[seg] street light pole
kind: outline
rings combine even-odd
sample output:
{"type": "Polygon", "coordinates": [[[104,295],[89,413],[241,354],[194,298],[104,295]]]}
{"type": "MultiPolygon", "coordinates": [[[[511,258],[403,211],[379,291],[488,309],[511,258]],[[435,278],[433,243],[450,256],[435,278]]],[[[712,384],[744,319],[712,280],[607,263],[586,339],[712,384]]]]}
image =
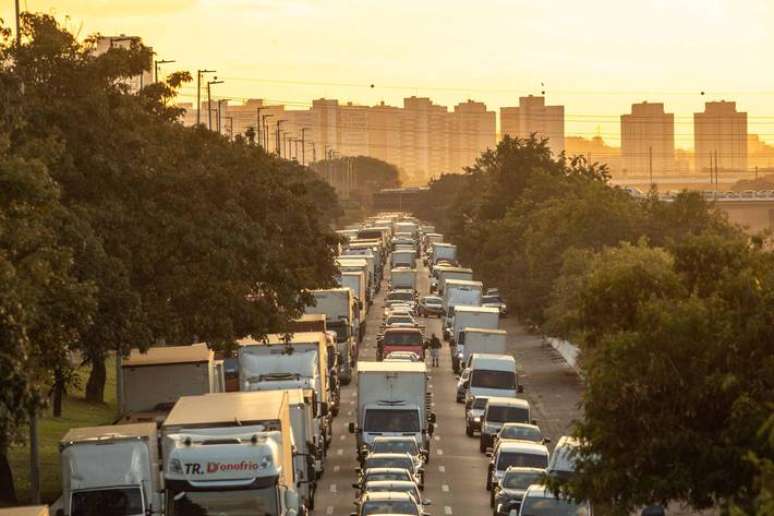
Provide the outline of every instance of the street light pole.
{"type": "Polygon", "coordinates": [[[280,137],[280,128],[281,124],[287,121],[286,119],[279,119],[281,120],[277,120],[276,125],[277,129],[276,138],[276,151],[279,156],[281,156],[280,137]]]}
{"type": "Polygon", "coordinates": [[[211,85],[216,84],[220,84],[224,81],[219,81],[216,76],[214,81],[207,81],[207,94],[208,116],[208,129],[211,130],[211,114],[212,110],[211,103],[211,85]]]}
{"type": "Polygon", "coordinates": [[[177,62],[174,60],[154,60],[154,82],[158,82],[159,65],[173,63],[177,62]]]}
{"type": "Polygon", "coordinates": [[[218,134],[222,134],[221,119],[222,121],[221,107],[222,103],[227,101],[224,99],[219,99],[217,102],[217,118],[218,130],[218,134]]]}
{"type": "Polygon", "coordinates": [[[258,107],[257,109],[256,107],[256,146],[261,146],[261,123],[260,112],[262,108],[258,107]]]}
{"type": "Polygon", "coordinates": [[[305,132],[309,129],[307,128],[301,128],[301,140],[302,148],[301,146],[302,152],[302,166],[305,165],[305,132]]]}
{"type": "Polygon", "coordinates": [[[267,118],[270,118],[274,116],[273,114],[262,115],[263,128],[264,130],[264,149],[267,153],[268,152],[269,142],[269,132],[268,125],[266,121],[267,118]]]}
{"type": "Polygon", "coordinates": [[[229,121],[229,141],[233,141],[234,137],[233,132],[233,116],[226,116],[228,117],[224,117],[229,121]]]}
{"type": "Polygon", "coordinates": [[[204,73],[213,73],[216,71],[207,69],[201,70],[201,69],[197,71],[197,96],[196,94],[197,103],[196,107],[197,113],[197,126],[200,125],[201,121],[200,113],[201,109],[201,79],[204,73]]]}

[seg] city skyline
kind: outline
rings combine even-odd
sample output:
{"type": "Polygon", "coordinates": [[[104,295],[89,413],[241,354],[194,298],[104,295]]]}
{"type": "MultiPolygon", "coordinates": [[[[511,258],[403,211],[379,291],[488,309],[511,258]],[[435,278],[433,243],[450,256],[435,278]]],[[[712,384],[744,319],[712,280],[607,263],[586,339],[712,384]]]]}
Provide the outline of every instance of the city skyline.
{"type": "MultiPolygon", "coordinates": [[[[472,11],[455,2],[443,3],[431,0],[418,7],[398,0],[385,10],[370,2],[351,6],[335,0],[324,3],[312,1],[178,0],[159,1],[141,0],[74,0],[62,2],[27,0],[27,10],[53,13],[83,37],[98,31],[106,35],[130,34],[139,36],[157,51],[157,58],[177,61],[162,67],[162,72],[214,68],[225,82],[214,89],[215,98],[229,97],[236,101],[259,97],[291,107],[308,108],[316,97],[337,98],[346,103],[399,105],[408,96],[428,97],[438,104],[452,106],[467,98],[484,103],[493,111],[513,105],[519,97],[544,93],[551,104],[566,106],[566,136],[601,137],[610,144],[619,145],[619,116],[638,102],[664,103],[667,110],[675,114],[675,148],[693,149],[693,113],[703,111],[705,101],[735,101],[739,110],[749,114],[749,130],[766,142],[774,142],[774,72],[760,63],[760,49],[774,46],[774,36],[767,30],[774,18],[765,1],[748,1],[745,9],[732,9],[733,1],[643,2],[623,8],[608,0],[580,6],[568,1],[559,9],[520,2],[484,1],[472,11]],[[582,34],[570,31],[569,19],[586,19],[588,28],[582,34]],[[555,31],[537,33],[535,28],[555,19],[555,31]],[[417,26],[433,10],[439,14],[436,22],[417,26]],[[234,48],[233,41],[255,41],[255,46],[234,48]],[[655,39],[649,29],[656,21],[661,30],[655,39]],[[401,38],[388,37],[400,26],[401,38]],[[720,42],[714,35],[720,29],[725,36],[720,42]],[[346,57],[335,49],[349,48],[346,57]],[[193,41],[185,36],[199,34],[193,41]]],[[[195,86],[187,85],[179,101],[195,103],[195,86]]],[[[13,20],[9,5],[2,6],[3,20],[13,20]]]]}

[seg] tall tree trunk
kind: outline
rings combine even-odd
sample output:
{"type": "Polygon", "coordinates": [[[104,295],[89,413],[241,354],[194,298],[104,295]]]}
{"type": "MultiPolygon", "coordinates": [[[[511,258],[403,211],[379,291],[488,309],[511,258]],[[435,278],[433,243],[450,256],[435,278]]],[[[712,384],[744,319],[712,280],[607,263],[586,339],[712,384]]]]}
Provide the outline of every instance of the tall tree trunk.
{"type": "Polygon", "coordinates": [[[14,486],[13,475],[7,455],[8,448],[0,444],[0,505],[15,505],[18,503],[14,486]]]}
{"type": "Polygon", "coordinates": [[[104,390],[107,378],[106,373],[105,360],[104,356],[99,355],[91,358],[92,368],[86,385],[85,396],[87,401],[100,403],[104,402],[104,390]]]}
{"type": "Polygon", "coordinates": [[[55,381],[53,391],[52,407],[53,417],[61,417],[62,413],[62,404],[65,391],[65,379],[61,370],[57,369],[55,372],[55,381]]]}

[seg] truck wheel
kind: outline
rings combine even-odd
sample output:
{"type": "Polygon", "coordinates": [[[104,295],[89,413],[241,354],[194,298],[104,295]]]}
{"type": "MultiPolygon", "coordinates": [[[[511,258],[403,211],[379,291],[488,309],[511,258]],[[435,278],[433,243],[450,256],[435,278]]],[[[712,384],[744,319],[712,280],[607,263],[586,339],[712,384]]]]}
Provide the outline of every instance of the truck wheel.
{"type": "Polygon", "coordinates": [[[466,427],[466,434],[468,437],[472,437],[474,436],[474,432],[472,426],[469,424],[467,424],[466,427]]]}

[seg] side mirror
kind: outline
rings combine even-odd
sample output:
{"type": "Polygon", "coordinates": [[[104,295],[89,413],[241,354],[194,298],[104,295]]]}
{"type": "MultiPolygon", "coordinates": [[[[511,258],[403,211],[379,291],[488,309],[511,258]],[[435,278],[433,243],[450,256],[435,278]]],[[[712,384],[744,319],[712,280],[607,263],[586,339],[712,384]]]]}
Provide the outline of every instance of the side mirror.
{"type": "Polygon", "coordinates": [[[518,393],[523,393],[524,391],[524,386],[522,385],[518,385],[517,390],[518,393]]]}

